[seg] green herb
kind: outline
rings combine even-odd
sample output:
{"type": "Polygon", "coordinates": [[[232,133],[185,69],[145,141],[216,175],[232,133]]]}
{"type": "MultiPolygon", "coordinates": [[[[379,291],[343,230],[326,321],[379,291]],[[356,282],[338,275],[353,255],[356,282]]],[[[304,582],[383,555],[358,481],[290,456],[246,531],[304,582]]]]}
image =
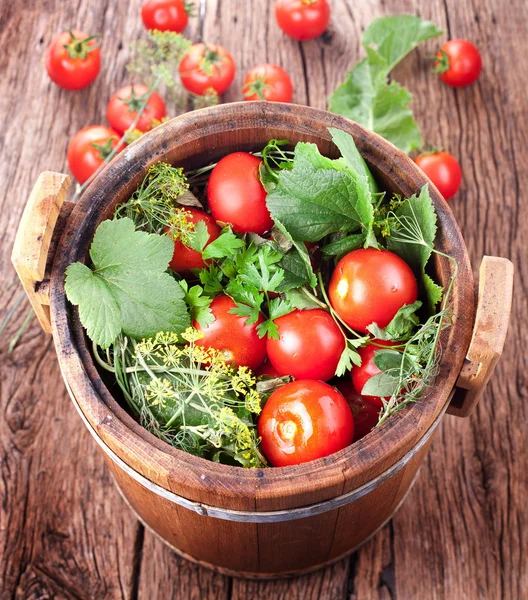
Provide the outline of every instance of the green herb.
{"type": "Polygon", "coordinates": [[[181,332],[190,324],[181,287],[166,271],[173,254],[173,243],[168,237],[135,230],[133,221],[127,218],[103,221],[97,229],[90,250],[93,269],[79,262],[71,264],[66,271],[65,291],[70,302],[79,307],[79,316],[91,340],[103,348],[108,348],[122,332],[134,338],[150,337],[161,331],[181,332]]]}
{"type": "Polygon", "coordinates": [[[367,181],[354,173],[344,158],[332,160],[322,156],[314,144],[298,143],[295,148],[293,168],[279,171],[277,186],[267,195],[267,205],[277,225],[282,225],[293,240],[317,242],[325,236],[335,232],[351,232],[364,229],[367,239],[375,243],[372,234],[373,210],[367,181]]]}
{"type": "Polygon", "coordinates": [[[219,237],[211,242],[205,249],[202,255],[204,260],[214,258],[216,259],[233,256],[239,249],[244,247],[245,245],[244,241],[236,236],[231,230],[230,228],[225,228],[219,237]]]}
{"type": "Polygon", "coordinates": [[[213,323],[215,319],[210,308],[211,303],[213,298],[205,293],[204,288],[198,285],[195,285],[189,288],[189,283],[185,280],[180,280],[179,283],[184,292],[184,299],[189,308],[190,316],[192,320],[196,320],[201,327],[204,328],[213,323]]]}
{"type": "Polygon", "coordinates": [[[392,69],[411,51],[422,41],[436,37],[442,33],[434,24],[411,15],[394,15],[377,19],[367,28],[362,37],[362,44],[367,52],[367,57],[360,61],[347,75],[346,81],[337,88],[329,100],[329,110],[354,120],[381,135],[407,153],[422,146],[423,142],[418,126],[409,107],[412,97],[408,91],[397,83],[388,81],[388,77],[392,69]]]}
{"type": "Polygon", "coordinates": [[[417,301],[412,304],[402,306],[398,311],[391,321],[386,327],[382,329],[375,322],[367,327],[368,331],[378,340],[402,341],[411,338],[412,332],[419,323],[419,319],[416,312],[422,305],[422,301],[417,301]]]}
{"type": "Polygon", "coordinates": [[[363,234],[352,234],[340,238],[323,246],[321,250],[324,257],[331,257],[335,256],[338,260],[346,254],[363,246],[365,241],[365,238],[363,234]]]}
{"type": "Polygon", "coordinates": [[[96,358],[103,368],[114,372],[125,398],[143,426],[155,435],[175,447],[212,460],[250,467],[260,467],[266,464],[258,449],[258,442],[253,417],[260,413],[262,399],[256,388],[256,379],[247,367],[234,368],[227,364],[220,351],[200,347],[196,342],[203,336],[202,332],[189,328],[180,335],[160,332],[155,337],[138,342],[126,337],[120,337],[114,345],[107,362],[96,352],[96,358]]]}

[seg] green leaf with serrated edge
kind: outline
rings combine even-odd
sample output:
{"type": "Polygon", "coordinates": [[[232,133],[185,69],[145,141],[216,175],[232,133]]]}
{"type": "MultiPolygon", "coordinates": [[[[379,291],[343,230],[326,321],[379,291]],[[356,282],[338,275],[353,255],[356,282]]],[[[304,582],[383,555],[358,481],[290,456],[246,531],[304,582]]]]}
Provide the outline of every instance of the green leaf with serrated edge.
{"type": "Polygon", "coordinates": [[[210,237],[209,233],[206,226],[205,222],[200,220],[195,224],[194,231],[191,233],[189,246],[193,249],[199,252],[202,252],[206,245],[210,237]]]}
{"type": "Polygon", "coordinates": [[[400,341],[409,339],[415,326],[419,323],[419,319],[415,312],[422,306],[422,301],[417,301],[412,304],[402,306],[398,311],[389,324],[384,328],[380,328],[377,323],[373,323],[367,326],[368,331],[377,339],[381,340],[400,341]]]}
{"type": "Polygon", "coordinates": [[[368,380],[361,391],[361,395],[380,397],[389,397],[393,394],[399,391],[400,386],[399,382],[399,378],[388,373],[381,373],[373,376],[368,380]]]}
{"type": "Polygon", "coordinates": [[[270,301],[268,307],[269,319],[273,320],[290,313],[295,309],[286,298],[278,297],[280,298],[275,298],[270,301]]]}
{"type": "Polygon", "coordinates": [[[284,296],[293,307],[300,310],[309,309],[321,308],[321,305],[310,297],[308,290],[304,291],[303,292],[304,288],[298,287],[299,288],[294,288],[287,291],[283,294],[284,296]]]}
{"type": "Polygon", "coordinates": [[[223,231],[219,237],[211,242],[204,250],[202,254],[204,260],[214,258],[216,259],[233,256],[240,248],[244,247],[245,242],[233,233],[229,227],[223,231]]]}
{"type": "Polygon", "coordinates": [[[280,293],[296,288],[300,287],[309,282],[309,275],[306,268],[306,264],[302,257],[295,247],[283,256],[279,264],[284,273],[284,276],[282,281],[277,288],[276,291],[280,293]]]}
{"type": "Polygon", "coordinates": [[[292,246],[299,255],[303,262],[305,267],[309,285],[313,288],[317,286],[317,279],[313,269],[308,251],[304,243],[294,240],[292,236],[281,222],[277,219],[275,219],[275,226],[281,233],[285,237],[291,242],[292,246]]]}
{"type": "Polygon", "coordinates": [[[376,182],[365,161],[356,146],[353,137],[349,134],[337,128],[328,128],[333,141],[340,151],[343,158],[346,162],[352,176],[355,178],[365,179],[368,185],[371,194],[377,194],[379,190],[376,182]]]}
{"type": "Polygon", "coordinates": [[[259,320],[260,312],[258,308],[241,303],[237,303],[236,307],[229,310],[230,313],[243,317],[247,317],[245,324],[248,325],[254,324],[259,320]]]}
{"type": "Polygon", "coordinates": [[[356,231],[362,228],[372,230],[373,211],[371,202],[366,197],[359,185],[348,173],[346,162],[341,159],[334,161],[321,156],[316,146],[312,144],[298,143],[295,149],[294,166],[292,170],[279,172],[278,186],[267,197],[267,205],[277,225],[282,224],[293,240],[316,242],[326,235],[337,231],[348,232],[356,231]]]}
{"type": "Polygon", "coordinates": [[[338,364],[336,368],[335,376],[340,377],[351,370],[353,365],[361,366],[361,358],[357,350],[352,347],[347,343],[347,344],[340,357],[338,364]]]}
{"type": "Polygon", "coordinates": [[[191,319],[197,321],[201,327],[205,328],[209,324],[213,323],[215,319],[210,308],[212,298],[204,293],[204,289],[200,285],[195,285],[190,288],[187,281],[181,280],[179,284],[183,290],[185,295],[185,301],[189,307],[191,319]]]}
{"type": "Polygon", "coordinates": [[[436,311],[436,307],[442,300],[444,291],[443,287],[433,281],[433,280],[426,272],[423,275],[422,281],[427,300],[428,309],[432,315],[436,311]]]}
{"type": "Polygon", "coordinates": [[[329,257],[335,256],[339,259],[346,254],[363,246],[366,237],[362,234],[351,234],[321,247],[322,256],[329,257]]]}
{"type": "Polygon", "coordinates": [[[173,252],[173,242],[167,236],[136,231],[132,220],[128,218],[103,221],[97,229],[90,250],[90,256],[94,266],[93,270],[81,263],[70,265],[66,272],[65,291],[70,302],[79,307],[79,316],[90,338],[103,348],[107,348],[121,331],[131,337],[138,339],[152,336],[161,331],[181,332],[189,326],[190,322],[185,303],[183,291],[176,281],[166,271],[173,252]]]}
{"type": "Polygon", "coordinates": [[[441,35],[444,32],[433,23],[412,15],[399,14],[382,17],[374,20],[364,32],[361,41],[363,46],[372,50],[386,62],[388,71],[390,71],[421,42],[441,35]]]}
{"type": "Polygon", "coordinates": [[[257,333],[260,339],[266,336],[272,339],[279,339],[278,327],[270,318],[257,326],[257,333]]]}
{"type": "Polygon", "coordinates": [[[209,265],[208,269],[202,269],[198,270],[198,276],[204,288],[204,291],[209,294],[216,294],[222,292],[223,286],[221,282],[223,278],[223,273],[221,269],[215,265],[209,265]]]}

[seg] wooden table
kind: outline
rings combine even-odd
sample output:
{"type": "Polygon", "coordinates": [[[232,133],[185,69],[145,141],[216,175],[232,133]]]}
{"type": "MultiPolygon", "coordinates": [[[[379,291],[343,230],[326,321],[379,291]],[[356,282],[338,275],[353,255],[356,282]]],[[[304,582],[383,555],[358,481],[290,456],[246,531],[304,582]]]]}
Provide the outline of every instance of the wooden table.
{"type": "Polygon", "coordinates": [[[442,0],[418,1],[332,0],[333,18],[330,30],[320,40],[300,44],[284,37],[275,24],[271,0],[207,0],[188,30],[191,38],[223,43],[232,52],[239,71],[224,101],[239,100],[243,75],[253,64],[272,61],[288,68],[295,84],[295,102],[325,108],[326,99],[361,53],[359,40],[362,29],[376,16],[404,10],[433,20],[452,37],[468,37],[483,51],[484,71],[478,83],[467,89],[452,90],[430,75],[426,56],[434,52],[435,42],[417,50],[396,72],[396,79],[415,92],[414,108],[428,143],[447,148],[459,158],[464,172],[464,187],[452,202],[476,270],[484,253],[510,257],[517,265],[516,285],[511,328],[503,359],[476,414],[469,419],[445,418],[414,488],[394,520],[352,557],[322,571],[293,580],[262,583],[228,579],[178,558],[138,523],[116,491],[101,456],[71,404],[62,382],[51,339],[33,321],[13,353],[7,353],[7,343],[27,315],[27,304],[16,306],[20,293],[9,258],[16,228],[32,184],[42,169],[65,170],[68,139],[83,126],[104,121],[106,101],[114,90],[129,80],[124,69],[130,41],[145,35],[138,12],[142,0],[80,0],[73,2],[54,0],[5,0],[0,4],[2,149],[0,230],[1,320],[13,309],[15,315],[1,339],[0,420],[0,598],[167,599],[231,600],[255,599],[482,598],[528,599],[527,444],[528,391],[526,345],[528,330],[527,208],[528,170],[526,165],[528,53],[526,0],[442,0]],[[43,54],[53,34],[66,25],[103,34],[104,69],[94,85],[78,93],[64,92],[50,82],[43,67],[43,54]]]}

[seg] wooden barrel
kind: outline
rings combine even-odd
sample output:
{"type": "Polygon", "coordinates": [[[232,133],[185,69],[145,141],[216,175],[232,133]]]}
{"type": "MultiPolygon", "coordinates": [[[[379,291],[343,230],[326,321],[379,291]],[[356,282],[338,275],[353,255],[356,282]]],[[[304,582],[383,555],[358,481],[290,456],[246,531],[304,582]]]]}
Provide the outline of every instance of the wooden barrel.
{"type": "MultiPolygon", "coordinates": [[[[303,106],[249,102],[231,104],[195,111],[167,122],[130,145],[96,178],[75,206],[63,202],[67,185],[65,176],[47,173],[42,176],[31,197],[18,233],[12,259],[44,328],[52,330],[62,374],[76,408],[101,449],[122,494],[141,521],[181,555],[222,572],[250,577],[272,577],[301,573],[330,563],[353,551],[389,520],[408,492],[445,410],[466,416],[472,410],[502,351],[511,301],[512,264],[505,259],[487,258],[481,270],[481,285],[476,322],[473,277],[465,245],[455,219],[445,201],[411,160],[388,142],[360,126],[341,117],[303,106]],[[98,223],[112,216],[116,206],[129,198],[153,163],[164,161],[190,170],[217,160],[231,151],[258,151],[272,138],[314,142],[325,156],[336,157],[339,153],[330,138],[327,127],[337,127],[352,134],[359,149],[383,189],[408,197],[428,182],[440,222],[436,246],[458,260],[458,274],[452,294],[453,325],[441,337],[442,356],[437,379],[427,395],[354,444],[331,456],[301,465],[281,468],[247,469],[213,463],[175,449],[144,430],[116,400],[98,372],[76,310],[67,302],[64,291],[64,269],[74,261],[86,261],[89,246],[98,223]]],[[[435,265],[437,277],[445,286],[454,272],[451,261],[437,258],[435,265]]]]}

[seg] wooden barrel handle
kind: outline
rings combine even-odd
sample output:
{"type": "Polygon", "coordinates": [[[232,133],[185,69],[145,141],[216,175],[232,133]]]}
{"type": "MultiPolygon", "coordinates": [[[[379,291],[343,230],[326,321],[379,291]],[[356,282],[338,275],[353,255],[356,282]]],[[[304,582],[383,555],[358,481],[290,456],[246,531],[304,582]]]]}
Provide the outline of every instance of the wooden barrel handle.
{"type": "Polygon", "coordinates": [[[454,395],[447,412],[454,415],[464,417],[468,416],[474,411],[502,353],[509,322],[512,300],[514,268],[512,262],[504,258],[484,256],[480,267],[477,310],[472,338],[464,365],[457,381],[454,395]]]}
{"type": "Polygon", "coordinates": [[[57,244],[65,222],[75,204],[64,201],[71,182],[69,175],[47,171],[40,174],[34,186],[22,216],[16,235],[11,260],[44,332],[51,333],[49,286],[49,277],[57,244]]]}

